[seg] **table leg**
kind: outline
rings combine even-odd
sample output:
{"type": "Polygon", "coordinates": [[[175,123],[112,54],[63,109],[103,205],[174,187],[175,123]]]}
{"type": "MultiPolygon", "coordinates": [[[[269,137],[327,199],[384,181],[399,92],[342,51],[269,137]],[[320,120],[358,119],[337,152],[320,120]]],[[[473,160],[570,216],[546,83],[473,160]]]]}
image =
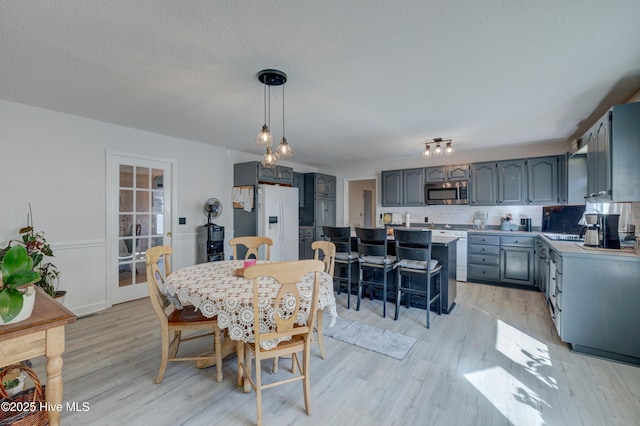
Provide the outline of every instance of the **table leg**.
{"type": "MultiPolygon", "coordinates": [[[[57,407],[62,404],[63,390],[62,370],[63,362],[61,355],[64,351],[65,345],[65,331],[64,327],[57,327],[47,330],[46,335],[46,351],[45,355],[47,359],[45,368],[47,377],[45,397],[49,407],[57,407]]],[[[60,412],[56,409],[49,409],[48,414],[50,425],[55,426],[60,425],[60,412]]]]}

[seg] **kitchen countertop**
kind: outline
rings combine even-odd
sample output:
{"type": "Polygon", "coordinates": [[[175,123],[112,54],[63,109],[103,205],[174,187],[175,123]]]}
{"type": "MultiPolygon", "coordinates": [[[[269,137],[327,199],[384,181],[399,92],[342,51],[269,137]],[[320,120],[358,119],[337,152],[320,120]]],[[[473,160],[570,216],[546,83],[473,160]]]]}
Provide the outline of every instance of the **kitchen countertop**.
{"type": "Polygon", "coordinates": [[[504,235],[509,235],[542,237],[544,241],[548,244],[555,250],[563,255],[582,256],[614,257],[632,261],[640,262],[640,256],[636,256],[632,250],[625,250],[589,248],[583,248],[582,242],[570,241],[564,241],[552,240],[548,238],[541,232],[535,231],[531,232],[519,231],[482,230],[481,230],[472,229],[468,231],[474,233],[486,233],[504,235]]]}

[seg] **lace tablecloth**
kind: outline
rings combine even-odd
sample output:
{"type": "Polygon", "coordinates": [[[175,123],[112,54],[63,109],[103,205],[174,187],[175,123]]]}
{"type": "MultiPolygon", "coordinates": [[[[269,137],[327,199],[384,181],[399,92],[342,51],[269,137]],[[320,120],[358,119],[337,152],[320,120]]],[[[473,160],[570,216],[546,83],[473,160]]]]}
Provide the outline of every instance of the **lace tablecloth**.
{"type": "MultiPolygon", "coordinates": [[[[253,341],[253,284],[251,280],[234,276],[233,271],[243,267],[244,262],[242,260],[203,263],[178,270],[168,276],[164,285],[163,291],[178,307],[180,303],[190,303],[206,317],[217,316],[220,329],[227,329],[231,339],[247,342],[253,341]]],[[[330,315],[330,327],[334,326],[337,316],[336,306],[333,290],[333,278],[325,273],[320,273],[318,299],[319,307],[330,315]]],[[[311,302],[311,287],[313,283],[313,273],[306,275],[298,285],[303,307],[296,323],[305,324],[311,302]]],[[[269,306],[276,297],[278,289],[273,280],[269,278],[259,278],[261,306],[269,306]]],[[[275,330],[273,309],[265,308],[261,313],[261,329],[275,330]]],[[[265,349],[270,349],[278,342],[264,343],[260,345],[265,349]]]]}

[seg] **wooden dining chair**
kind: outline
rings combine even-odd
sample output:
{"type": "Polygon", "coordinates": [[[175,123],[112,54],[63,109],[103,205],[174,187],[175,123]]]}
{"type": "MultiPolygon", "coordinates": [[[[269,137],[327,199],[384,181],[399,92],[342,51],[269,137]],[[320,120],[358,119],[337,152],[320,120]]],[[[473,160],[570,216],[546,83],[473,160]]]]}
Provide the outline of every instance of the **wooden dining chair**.
{"type": "MultiPolygon", "coordinates": [[[[332,276],[334,271],[336,251],[336,247],[332,242],[321,240],[312,243],[311,247],[314,251],[314,260],[322,260],[324,264],[324,272],[332,276]]],[[[312,335],[312,342],[317,342],[319,346],[321,357],[322,359],[326,359],[326,355],[324,346],[323,329],[323,317],[324,315],[322,310],[318,310],[316,322],[314,329],[315,337],[312,335]]],[[[278,359],[277,356],[274,360],[272,369],[273,373],[277,373],[278,369],[278,359]]],[[[292,371],[295,372],[296,364],[292,362],[292,371]]]]}
{"type": "MultiPolygon", "coordinates": [[[[311,246],[314,251],[314,259],[318,260],[322,260],[325,266],[324,271],[332,277],[334,273],[336,254],[336,247],[331,241],[314,241],[311,246]],[[322,259],[320,256],[322,253],[322,259]]],[[[318,342],[322,359],[326,359],[325,347],[324,349],[323,326],[323,310],[318,310],[315,329],[316,337],[314,340],[318,342]]]]}
{"type": "Polygon", "coordinates": [[[247,250],[244,259],[249,259],[252,254],[255,259],[270,261],[270,247],[274,244],[271,238],[259,236],[245,236],[234,238],[229,241],[229,245],[233,247],[233,260],[240,260],[238,257],[238,245],[244,246],[247,250]],[[263,259],[260,259],[258,248],[263,245],[265,246],[265,255],[263,259]]]}
{"type": "Polygon", "coordinates": [[[223,378],[222,367],[222,333],[218,326],[217,318],[207,318],[195,310],[193,306],[185,306],[179,310],[169,301],[160,289],[159,281],[163,283],[167,276],[171,274],[170,258],[172,254],[172,248],[168,246],[158,246],[147,249],[146,254],[146,263],[147,279],[151,303],[161,325],[162,348],[160,369],[155,382],[161,383],[169,361],[184,361],[215,362],[217,370],[216,381],[221,382],[223,378]],[[208,336],[214,335],[213,355],[194,357],[176,357],[181,342],[187,341],[208,336]],[[183,331],[208,332],[186,337],[181,336],[183,331]]]}
{"type": "Polygon", "coordinates": [[[257,424],[262,426],[262,391],[267,388],[302,380],[306,414],[311,415],[310,390],[310,352],[311,340],[318,304],[319,272],[324,271],[324,263],[317,260],[300,260],[298,261],[269,263],[256,265],[244,271],[245,278],[253,280],[253,298],[254,316],[253,321],[254,341],[244,343],[244,359],[238,359],[239,373],[244,378],[245,392],[250,390],[249,386],[256,392],[257,424]],[[262,384],[261,360],[290,355],[297,367],[297,372],[294,377],[278,381],[262,384]],[[264,329],[261,325],[264,314],[261,310],[261,300],[259,280],[263,277],[272,277],[279,290],[276,297],[268,306],[274,317],[276,328],[272,331],[264,329]],[[296,324],[296,320],[302,307],[302,302],[297,283],[309,272],[315,272],[310,307],[305,325],[296,324]],[[261,344],[279,338],[290,338],[268,349],[263,348],[261,344]],[[255,360],[255,378],[252,372],[252,356],[255,360]],[[303,352],[303,361],[301,365],[298,355],[299,352],[303,352]]]}

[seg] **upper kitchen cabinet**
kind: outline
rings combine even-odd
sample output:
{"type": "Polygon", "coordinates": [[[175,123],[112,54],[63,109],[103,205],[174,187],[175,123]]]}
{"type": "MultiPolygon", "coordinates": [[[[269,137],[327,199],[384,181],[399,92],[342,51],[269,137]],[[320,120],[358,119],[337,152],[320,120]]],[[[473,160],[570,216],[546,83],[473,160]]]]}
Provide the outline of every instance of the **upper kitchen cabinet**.
{"type": "Polygon", "coordinates": [[[425,205],[425,190],[424,186],[425,182],[425,168],[417,168],[415,169],[410,169],[402,170],[402,202],[404,206],[421,206],[425,205]]]}
{"type": "Polygon", "coordinates": [[[551,156],[527,159],[505,160],[503,161],[471,164],[470,205],[515,205],[538,204],[542,205],[555,204],[566,204],[568,195],[567,160],[566,155],[551,156]]]}
{"type": "Polygon", "coordinates": [[[381,181],[382,207],[397,207],[402,206],[402,170],[394,170],[390,171],[381,171],[381,181]]]}
{"type": "Polygon", "coordinates": [[[312,173],[313,179],[314,179],[315,193],[318,195],[326,195],[335,197],[336,193],[336,177],[328,175],[316,173],[312,173]]]}
{"type": "Polygon", "coordinates": [[[274,168],[266,168],[262,166],[261,162],[256,161],[234,164],[234,185],[256,185],[262,183],[292,186],[294,173],[292,167],[278,166],[274,168]]]}
{"type": "Polygon", "coordinates": [[[503,205],[521,205],[527,203],[527,168],[526,160],[512,160],[508,161],[500,161],[497,166],[498,172],[498,204],[503,205]]]}
{"type": "Polygon", "coordinates": [[[640,201],[640,166],[640,102],[616,105],[601,117],[591,129],[584,134],[582,142],[587,144],[588,196],[591,201],[635,202],[640,201]]]}
{"type": "Polygon", "coordinates": [[[381,171],[381,180],[382,206],[387,207],[412,206],[425,206],[425,168],[416,168],[412,169],[385,171],[381,171]]]}
{"type": "Polygon", "coordinates": [[[479,163],[471,164],[470,194],[470,205],[495,205],[497,201],[497,194],[496,190],[497,186],[497,164],[494,162],[489,162],[485,163],[479,163]]]}
{"type": "Polygon", "coordinates": [[[464,180],[469,179],[469,165],[455,165],[453,166],[448,166],[430,167],[425,169],[425,182],[438,182],[450,180],[464,180]]]}
{"type": "MultiPolygon", "coordinates": [[[[560,188],[558,172],[559,168],[559,162],[561,158],[566,158],[566,156],[550,156],[546,157],[527,159],[528,183],[528,204],[539,204],[546,205],[560,203],[566,203],[566,194],[561,200],[558,194],[559,187],[560,188]]],[[[566,183],[561,187],[564,189],[566,183]]]]}

